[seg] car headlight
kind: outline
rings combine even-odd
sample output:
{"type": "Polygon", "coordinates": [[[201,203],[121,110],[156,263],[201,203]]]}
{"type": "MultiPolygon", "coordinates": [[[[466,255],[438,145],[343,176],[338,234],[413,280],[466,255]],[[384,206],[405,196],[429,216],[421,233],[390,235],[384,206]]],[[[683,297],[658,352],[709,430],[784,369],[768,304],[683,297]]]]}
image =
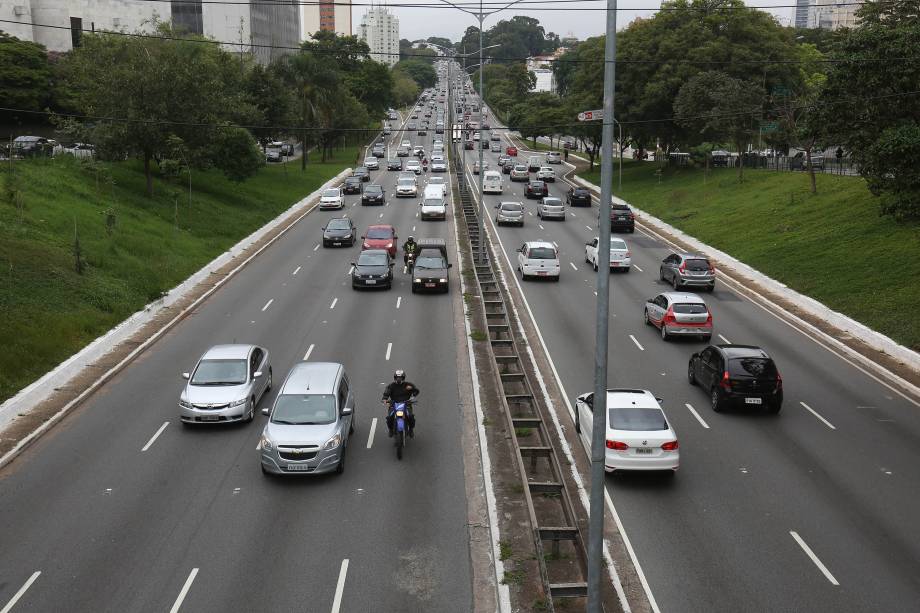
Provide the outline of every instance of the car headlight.
{"type": "Polygon", "coordinates": [[[340,434],[336,434],[325,443],[322,450],[331,450],[337,448],[341,443],[342,438],[340,434]]]}
{"type": "Polygon", "coordinates": [[[183,408],[192,408],[192,407],[191,403],[184,399],[180,398],[179,402],[179,406],[183,408]]]}
{"type": "Polygon", "coordinates": [[[260,446],[263,451],[269,452],[273,450],[273,442],[267,436],[263,434],[260,440],[260,446]]]}
{"type": "Polygon", "coordinates": [[[244,398],[242,399],[236,400],[229,403],[229,407],[234,407],[242,405],[246,403],[248,399],[244,398]]]}

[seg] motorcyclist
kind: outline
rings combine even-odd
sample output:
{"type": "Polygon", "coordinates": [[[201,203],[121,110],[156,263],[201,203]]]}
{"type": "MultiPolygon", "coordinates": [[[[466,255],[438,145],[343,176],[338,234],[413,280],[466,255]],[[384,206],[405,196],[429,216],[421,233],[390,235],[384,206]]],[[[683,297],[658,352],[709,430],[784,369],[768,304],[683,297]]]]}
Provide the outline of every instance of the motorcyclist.
{"type": "Polygon", "coordinates": [[[422,163],[423,171],[427,172],[428,168],[428,161],[427,157],[424,157],[422,161],[422,163]]]}
{"type": "MultiPolygon", "coordinates": [[[[405,402],[411,400],[421,392],[413,383],[406,381],[405,371],[401,369],[394,371],[394,381],[387,385],[383,393],[382,401],[387,405],[387,410],[386,423],[390,437],[394,436],[394,421],[395,417],[392,411],[395,402],[405,402]]],[[[406,404],[407,420],[409,428],[408,433],[410,437],[414,437],[415,417],[410,404],[406,404]]]]}
{"type": "Polygon", "coordinates": [[[404,256],[404,265],[408,265],[408,257],[410,253],[415,254],[418,252],[418,245],[415,241],[414,236],[409,236],[403,246],[404,256]]]}

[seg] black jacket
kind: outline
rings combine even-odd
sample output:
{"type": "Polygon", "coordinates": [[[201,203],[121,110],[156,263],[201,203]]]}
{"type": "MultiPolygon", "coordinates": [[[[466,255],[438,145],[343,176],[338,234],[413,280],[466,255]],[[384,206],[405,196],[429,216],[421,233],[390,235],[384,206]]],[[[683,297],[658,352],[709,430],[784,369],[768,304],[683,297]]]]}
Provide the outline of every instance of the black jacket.
{"type": "Polygon", "coordinates": [[[394,402],[404,402],[418,395],[420,391],[413,383],[406,381],[399,383],[394,381],[387,385],[383,393],[383,400],[390,400],[394,402]]]}

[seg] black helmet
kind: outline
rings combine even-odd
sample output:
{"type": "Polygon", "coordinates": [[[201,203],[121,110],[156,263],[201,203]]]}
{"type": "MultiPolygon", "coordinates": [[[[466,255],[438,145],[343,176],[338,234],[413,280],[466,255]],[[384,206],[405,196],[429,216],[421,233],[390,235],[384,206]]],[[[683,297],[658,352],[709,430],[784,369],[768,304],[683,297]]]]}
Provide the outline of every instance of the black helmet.
{"type": "MultiPolygon", "coordinates": [[[[407,240],[407,242],[415,242],[415,240],[413,236],[409,236],[407,240]]],[[[401,371],[396,371],[399,372],[403,372],[401,371]]]]}
{"type": "Polygon", "coordinates": [[[405,371],[401,369],[399,369],[394,372],[394,381],[398,382],[402,382],[406,379],[405,371]]]}

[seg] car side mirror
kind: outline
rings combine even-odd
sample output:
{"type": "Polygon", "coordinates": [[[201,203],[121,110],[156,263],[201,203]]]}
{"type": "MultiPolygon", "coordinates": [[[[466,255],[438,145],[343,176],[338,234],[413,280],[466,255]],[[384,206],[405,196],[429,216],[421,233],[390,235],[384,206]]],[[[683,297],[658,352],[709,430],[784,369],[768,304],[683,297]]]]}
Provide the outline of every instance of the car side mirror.
{"type": "Polygon", "coordinates": [[[393,267],[395,264],[395,262],[390,262],[389,265],[391,267],[393,267]]]}
{"type": "Polygon", "coordinates": [[[183,372],[182,374],[182,378],[187,380],[190,379],[190,373],[188,372],[183,372]]]}
{"type": "Polygon", "coordinates": [[[367,237],[364,235],[362,235],[361,238],[364,239],[367,237]]]}
{"type": "Polygon", "coordinates": [[[353,262],[352,261],[350,265],[353,267],[356,267],[356,264],[353,262]]]}
{"type": "Polygon", "coordinates": [[[262,415],[267,416],[269,416],[270,412],[270,409],[266,407],[267,408],[262,408],[261,411],[262,415]]]}
{"type": "Polygon", "coordinates": [[[494,205],[496,206],[493,208],[498,209],[500,208],[500,205],[494,205]]]}
{"type": "Polygon", "coordinates": [[[341,413],[342,416],[346,416],[354,414],[353,413],[353,409],[347,406],[342,408],[341,413]]]}
{"type": "Polygon", "coordinates": [[[263,371],[257,371],[253,374],[253,378],[258,378],[262,377],[263,373],[263,371]]]}

